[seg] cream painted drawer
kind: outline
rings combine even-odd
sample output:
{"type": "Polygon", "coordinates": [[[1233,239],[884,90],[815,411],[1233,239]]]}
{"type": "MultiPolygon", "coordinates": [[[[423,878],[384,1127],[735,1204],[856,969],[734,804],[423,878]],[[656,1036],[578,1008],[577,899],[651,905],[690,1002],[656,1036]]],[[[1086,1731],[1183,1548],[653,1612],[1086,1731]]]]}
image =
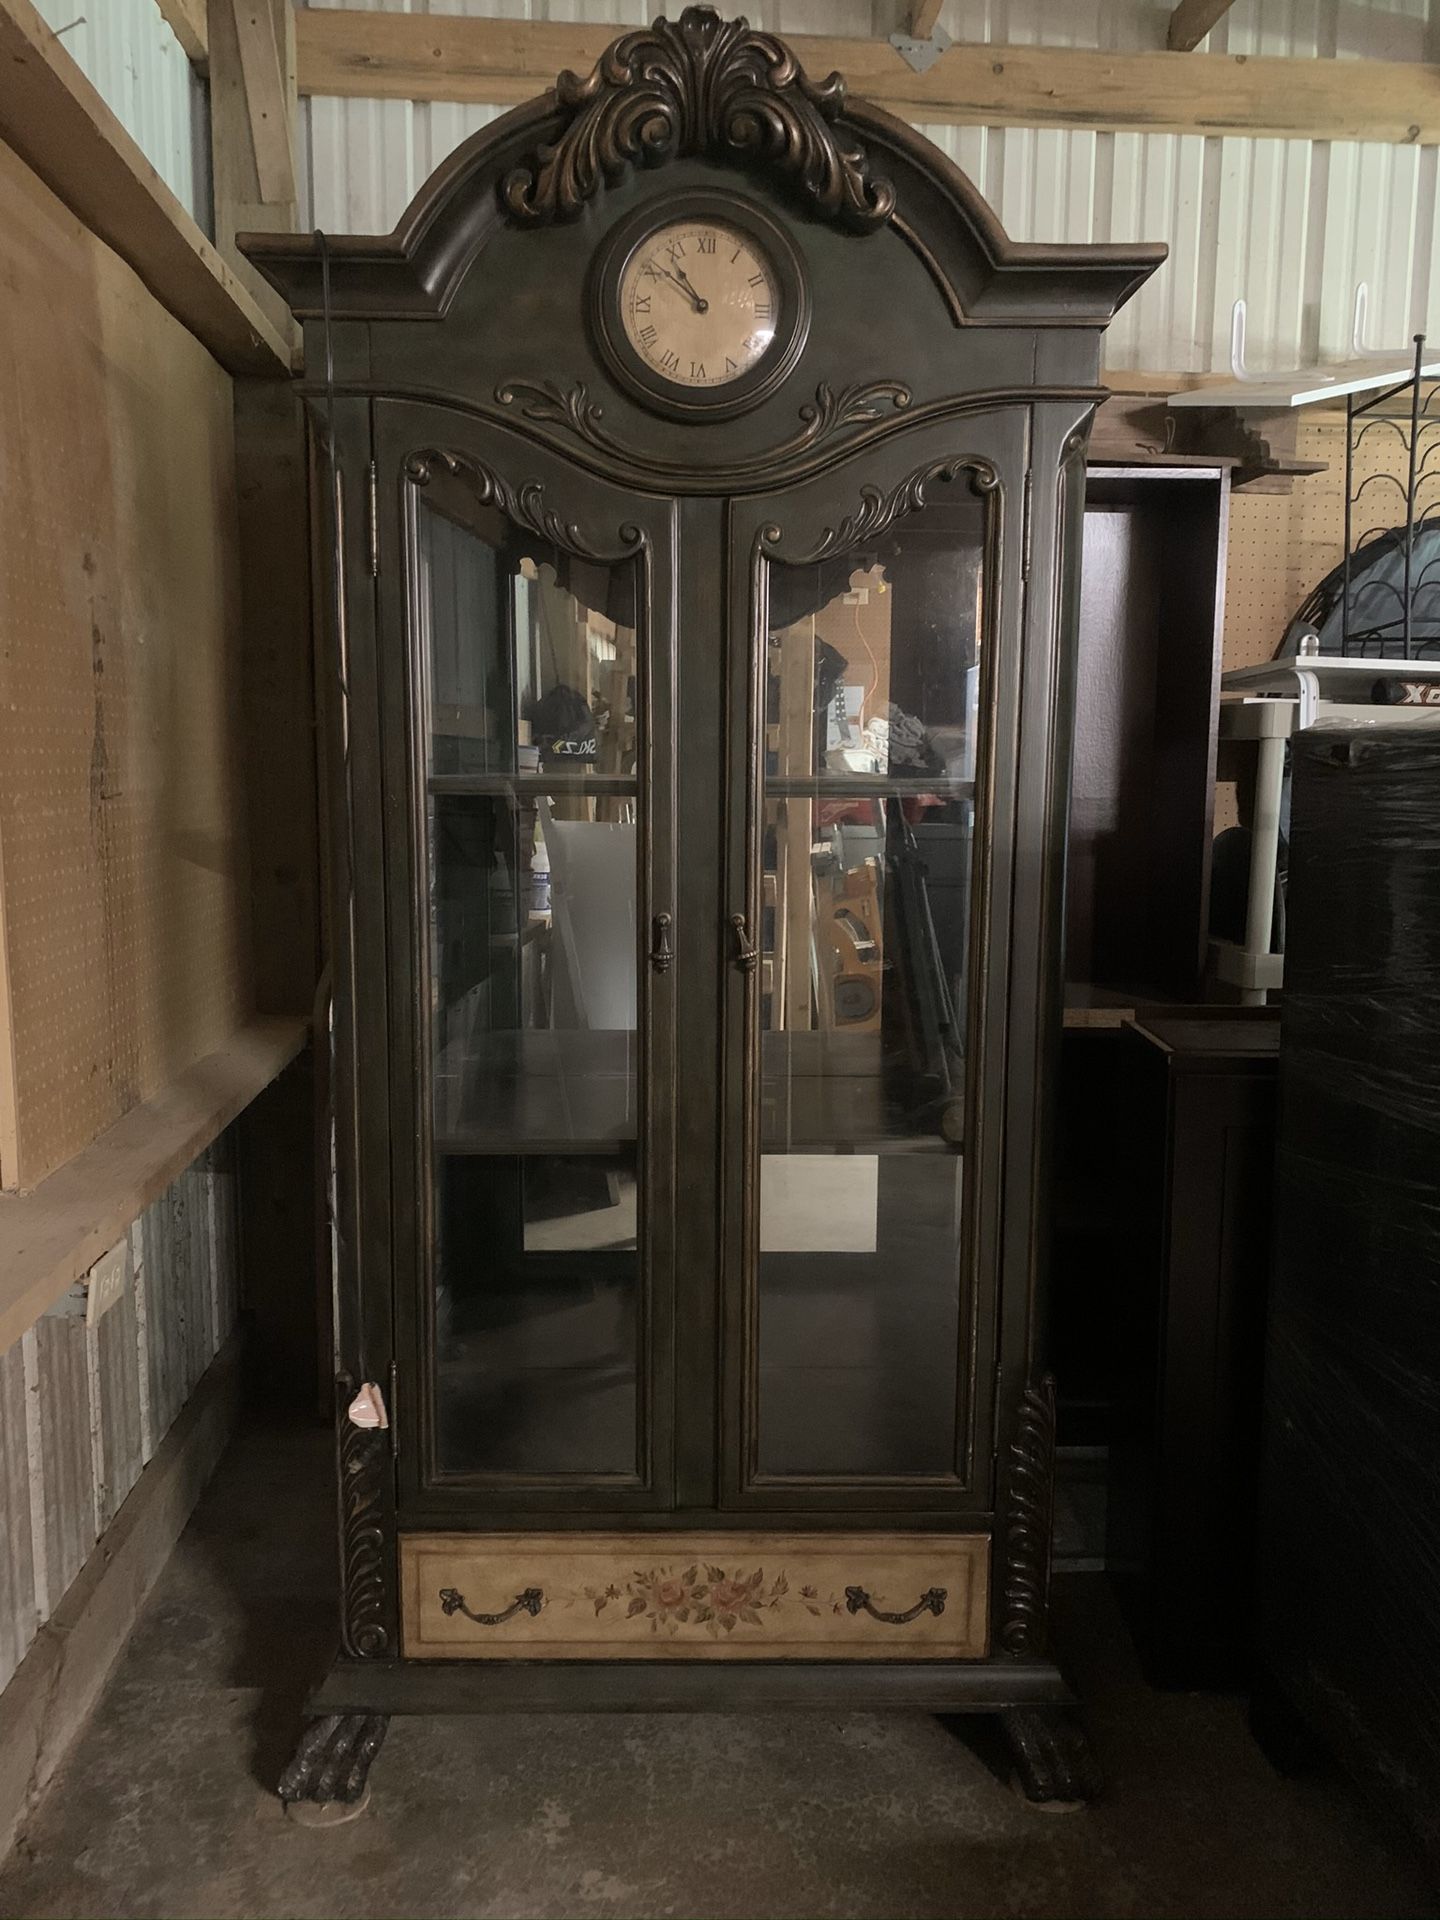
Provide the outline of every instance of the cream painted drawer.
{"type": "Polygon", "coordinates": [[[702,1535],[408,1534],[401,1539],[403,1652],[408,1658],[681,1659],[974,1659],[986,1655],[988,1539],[980,1536],[923,1535],[732,1533],[702,1535]]]}

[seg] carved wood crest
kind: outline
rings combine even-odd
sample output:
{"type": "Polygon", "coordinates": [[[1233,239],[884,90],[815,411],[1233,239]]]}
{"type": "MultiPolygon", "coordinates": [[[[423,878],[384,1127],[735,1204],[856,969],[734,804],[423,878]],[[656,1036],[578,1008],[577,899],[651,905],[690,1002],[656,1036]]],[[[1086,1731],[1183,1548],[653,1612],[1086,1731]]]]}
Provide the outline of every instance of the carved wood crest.
{"type": "Polygon", "coordinates": [[[687,6],[677,23],[664,18],[617,38],[585,80],[567,70],[556,80],[555,97],[568,122],[556,140],[506,176],[501,195],[511,217],[525,224],[543,224],[576,216],[606,181],[618,178],[629,166],[693,155],[753,162],[787,178],[812,211],[861,232],[882,226],[895,210],[895,192],[889,182],[870,178],[867,155],[839,127],[847,90],[839,73],[812,81],[783,42],[771,34],[752,31],[744,18],[726,21],[710,6],[687,6]]]}

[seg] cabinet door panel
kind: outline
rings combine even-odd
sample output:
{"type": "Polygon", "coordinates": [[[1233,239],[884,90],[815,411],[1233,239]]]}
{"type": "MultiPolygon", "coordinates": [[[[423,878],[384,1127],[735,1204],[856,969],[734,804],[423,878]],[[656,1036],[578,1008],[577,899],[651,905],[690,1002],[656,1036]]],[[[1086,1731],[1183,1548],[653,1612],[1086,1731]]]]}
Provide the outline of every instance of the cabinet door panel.
{"type": "Polygon", "coordinates": [[[403,699],[410,819],[391,845],[409,869],[403,888],[392,874],[392,952],[408,952],[407,1032],[416,1140],[396,1145],[396,1186],[411,1199],[413,1270],[396,1274],[423,1389],[413,1422],[419,1462],[409,1491],[426,1511],[454,1496],[477,1514],[511,1505],[664,1504],[668,1496],[670,1008],[657,916],[668,911],[670,823],[656,771],[670,756],[668,675],[649,611],[653,577],[672,563],[664,509],[647,524],[635,504],[498,434],[428,409],[380,406],[380,472],[394,484],[405,590],[403,699]]]}
{"type": "Polygon", "coordinates": [[[742,950],[732,1070],[740,1075],[740,1171],[726,1252],[740,1301],[731,1332],[734,1498],[760,1504],[975,1505],[989,1490],[970,1486],[982,1347],[990,1340],[981,1208],[970,1191],[983,1165],[989,899],[996,818],[992,778],[1003,650],[1000,522],[1008,479],[1019,496],[1021,427],[997,420],[911,437],[790,495],[736,514],[736,549],[749,551],[749,618],[744,640],[749,725],[731,774],[746,785],[744,845],[735,849],[752,964],[742,950]]]}

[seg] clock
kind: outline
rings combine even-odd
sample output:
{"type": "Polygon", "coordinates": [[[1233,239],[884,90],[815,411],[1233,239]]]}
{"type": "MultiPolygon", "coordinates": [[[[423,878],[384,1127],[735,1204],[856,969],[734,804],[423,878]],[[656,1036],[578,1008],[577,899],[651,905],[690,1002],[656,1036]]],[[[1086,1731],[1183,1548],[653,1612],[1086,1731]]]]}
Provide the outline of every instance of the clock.
{"type": "Polygon", "coordinates": [[[730,417],[763,400],[789,372],[804,342],[810,316],[807,283],[793,241],[764,211],[739,195],[696,193],[666,201],[663,215],[652,208],[619,224],[600,251],[591,305],[596,337],[612,373],[652,409],[681,419],[730,417]]]}

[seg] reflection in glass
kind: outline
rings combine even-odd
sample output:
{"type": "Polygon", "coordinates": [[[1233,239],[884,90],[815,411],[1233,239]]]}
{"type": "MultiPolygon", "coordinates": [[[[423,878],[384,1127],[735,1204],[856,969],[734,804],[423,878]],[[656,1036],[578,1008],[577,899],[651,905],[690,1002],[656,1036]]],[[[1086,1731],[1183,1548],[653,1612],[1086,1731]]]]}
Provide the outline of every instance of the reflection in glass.
{"type": "Polygon", "coordinates": [[[758,1468],[762,1475],[942,1475],[955,1469],[961,1289],[960,1257],[966,1094],[968,958],[974,844],[984,505],[960,483],[933,488],[929,503],[871,546],[815,565],[770,567],[763,856],[758,1468]]]}
{"type": "Polygon", "coordinates": [[[634,568],[585,565],[512,527],[456,475],[441,472],[416,496],[415,603],[428,759],[436,1449],[442,1473],[634,1474],[637,1463],[637,745],[634,568]]]}

